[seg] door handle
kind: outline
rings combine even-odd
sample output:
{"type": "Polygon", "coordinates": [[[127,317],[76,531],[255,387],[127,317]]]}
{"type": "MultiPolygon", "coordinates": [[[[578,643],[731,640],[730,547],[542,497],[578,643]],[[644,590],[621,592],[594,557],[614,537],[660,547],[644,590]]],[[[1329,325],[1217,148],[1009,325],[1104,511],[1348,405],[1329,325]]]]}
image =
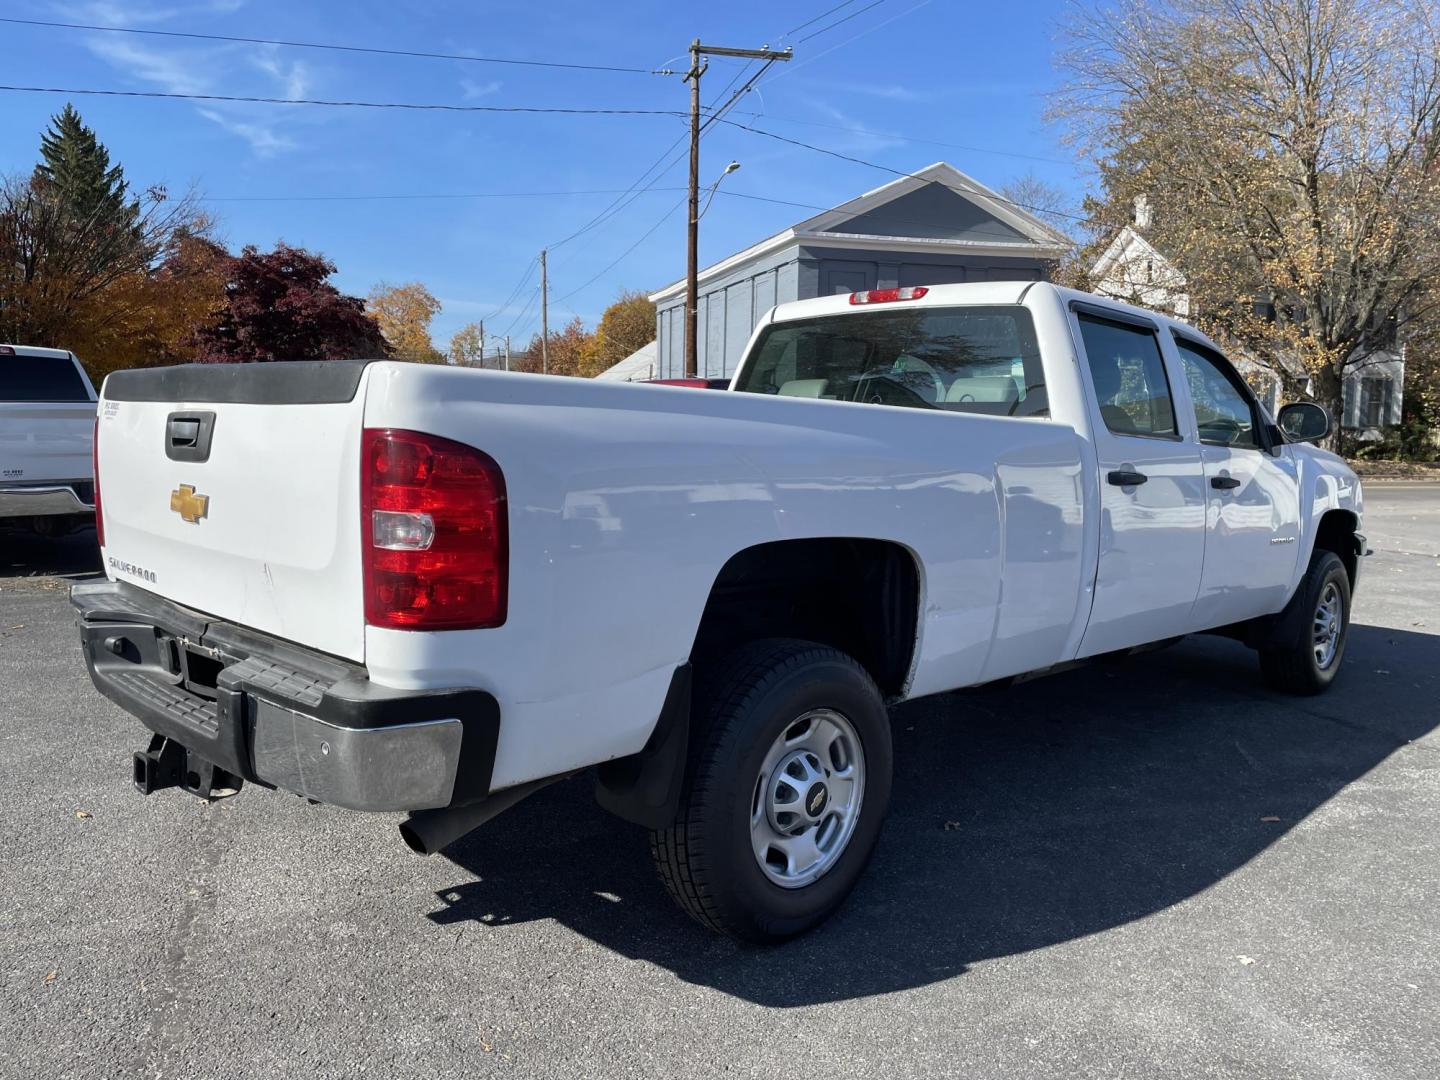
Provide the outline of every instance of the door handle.
{"type": "Polygon", "coordinates": [[[1130,470],[1113,470],[1108,473],[1107,479],[1109,484],[1117,486],[1133,486],[1145,483],[1149,479],[1145,474],[1130,470]]]}
{"type": "Polygon", "coordinates": [[[1210,483],[1213,489],[1228,490],[1237,488],[1241,486],[1241,480],[1227,476],[1217,476],[1211,478],[1210,483]]]}

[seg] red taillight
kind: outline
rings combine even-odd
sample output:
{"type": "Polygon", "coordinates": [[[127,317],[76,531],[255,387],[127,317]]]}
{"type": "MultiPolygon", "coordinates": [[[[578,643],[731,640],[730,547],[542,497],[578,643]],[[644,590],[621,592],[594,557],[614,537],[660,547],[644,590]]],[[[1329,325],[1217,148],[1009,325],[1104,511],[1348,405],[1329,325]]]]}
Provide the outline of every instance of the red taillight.
{"type": "Polygon", "coordinates": [[[105,543],[105,538],[101,499],[99,460],[99,421],[98,414],[93,428],[92,445],[92,476],[93,498],[98,545],[103,547],[105,543]]]}
{"type": "Polygon", "coordinates": [[[859,305],[921,299],[929,292],[928,287],[917,286],[863,291],[852,293],[849,298],[849,304],[854,305],[859,305]]]}
{"type": "Polygon", "coordinates": [[[466,629],[502,626],[506,617],[508,582],[507,506],[502,472],[492,458],[477,449],[449,440],[405,430],[365,429],[362,437],[361,521],[366,623],[378,627],[419,630],[466,629]]]}

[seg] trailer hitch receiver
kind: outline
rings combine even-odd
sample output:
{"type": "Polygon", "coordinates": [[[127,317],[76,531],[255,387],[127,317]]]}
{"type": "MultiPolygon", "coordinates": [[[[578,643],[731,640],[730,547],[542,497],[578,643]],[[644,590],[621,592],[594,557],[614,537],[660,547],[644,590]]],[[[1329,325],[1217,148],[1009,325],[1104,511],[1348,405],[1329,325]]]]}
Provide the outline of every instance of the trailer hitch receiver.
{"type": "Polygon", "coordinates": [[[242,779],[197,755],[173,740],[154,734],[146,751],[135,753],[133,757],[133,777],[136,788],[145,796],[170,787],[179,787],[199,797],[211,800],[235,795],[243,785],[242,779]]]}

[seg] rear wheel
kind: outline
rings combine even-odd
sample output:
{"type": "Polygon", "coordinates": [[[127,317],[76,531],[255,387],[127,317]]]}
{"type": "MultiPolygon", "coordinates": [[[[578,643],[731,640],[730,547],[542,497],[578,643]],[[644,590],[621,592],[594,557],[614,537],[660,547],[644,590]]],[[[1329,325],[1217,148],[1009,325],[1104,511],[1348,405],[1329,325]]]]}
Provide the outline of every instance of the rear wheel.
{"type": "Polygon", "coordinates": [[[777,942],[804,932],[828,917],[852,890],[873,850],[889,800],[892,760],[889,720],[880,693],[866,671],[846,653],[821,645],[786,638],[748,644],[721,663],[701,685],[685,792],[674,824],[652,834],[652,852],[663,881],[680,906],[704,926],[740,939],[760,943],[777,942]]]}
{"type": "Polygon", "coordinates": [[[1272,688],[1293,694],[1312,695],[1324,691],[1335,678],[1342,660],[1348,634],[1351,600],[1348,572],[1339,557],[1331,551],[1320,551],[1315,554],[1291,604],[1280,617],[1278,643],[1260,649],[1261,671],[1272,688]]]}

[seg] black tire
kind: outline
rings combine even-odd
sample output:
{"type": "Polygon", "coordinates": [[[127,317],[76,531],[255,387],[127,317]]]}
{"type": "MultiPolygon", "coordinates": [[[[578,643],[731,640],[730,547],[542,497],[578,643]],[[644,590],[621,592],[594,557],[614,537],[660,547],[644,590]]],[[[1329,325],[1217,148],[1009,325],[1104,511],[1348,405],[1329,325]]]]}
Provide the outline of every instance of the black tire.
{"type": "Polygon", "coordinates": [[[889,718],[881,695],[868,673],[851,657],[831,647],[791,639],[770,639],[747,644],[703,675],[697,692],[686,781],[675,823],[651,834],[651,851],[660,876],[678,905],[708,929],[759,945],[780,942],[809,930],[835,912],[855,885],[874,849],[889,802],[893,761],[889,718]],[[814,882],[793,888],[777,885],[763,872],[752,848],[751,817],[767,753],[798,718],[815,709],[834,710],[850,722],[863,748],[863,793],[852,833],[831,866],[814,882]]]}
{"type": "Polygon", "coordinates": [[[1325,691],[1334,680],[1342,662],[1348,636],[1351,602],[1349,575],[1342,560],[1332,551],[1316,551],[1291,603],[1277,618],[1274,638],[1262,647],[1259,654],[1262,672],[1268,684],[1276,690],[1297,695],[1313,695],[1325,691]],[[1330,588],[1339,601],[1338,638],[1329,661],[1322,665],[1316,649],[1316,619],[1322,599],[1330,588]]]}

